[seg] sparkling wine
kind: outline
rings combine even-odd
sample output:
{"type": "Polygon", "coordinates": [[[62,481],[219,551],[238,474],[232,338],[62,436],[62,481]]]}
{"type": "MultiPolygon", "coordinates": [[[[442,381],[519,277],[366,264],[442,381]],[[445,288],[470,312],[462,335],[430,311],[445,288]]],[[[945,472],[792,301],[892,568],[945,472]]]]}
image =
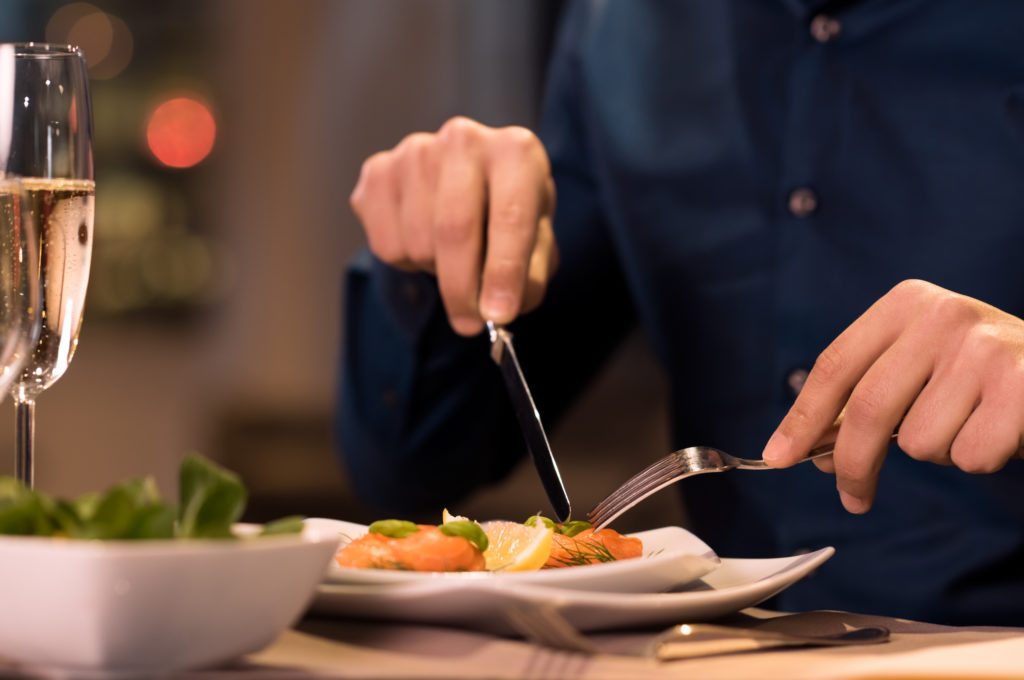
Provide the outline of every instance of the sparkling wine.
{"type": "Polygon", "coordinates": [[[94,182],[89,180],[22,178],[28,205],[21,213],[36,222],[39,237],[38,262],[42,290],[40,297],[40,337],[13,389],[18,400],[32,400],[65,372],[77,346],[90,268],[94,223],[94,182]]]}

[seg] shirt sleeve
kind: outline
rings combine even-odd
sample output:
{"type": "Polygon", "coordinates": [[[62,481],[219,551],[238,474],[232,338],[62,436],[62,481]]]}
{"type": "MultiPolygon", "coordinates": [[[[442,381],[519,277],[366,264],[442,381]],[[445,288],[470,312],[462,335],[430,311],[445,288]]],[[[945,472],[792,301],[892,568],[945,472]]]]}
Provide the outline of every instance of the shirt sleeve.
{"type": "MultiPolygon", "coordinates": [[[[364,251],[351,265],[346,279],[344,336],[338,426],[342,455],[356,493],[372,510],[414,517],[418,512],[433,517],[443,507],[456,507],[458,501],[472,491],[501,479],[525,453],[525,446],[497,368],[491,360],[486,334],[467,339],[451,331],[432,275],[396,272],[364,251]]],[[[627,289],[610,241],[587,160],[572,87],[574,33],[569,22],[553,58],[542,136],[550,152],[558,197],[555,231],[561,259],[542,306],[511,324],[518,357],[549,436],[562,415],[635,323],[627,289]]],[[[538,483],[538,503],[544,503],[542,489],[538,483]]]]}

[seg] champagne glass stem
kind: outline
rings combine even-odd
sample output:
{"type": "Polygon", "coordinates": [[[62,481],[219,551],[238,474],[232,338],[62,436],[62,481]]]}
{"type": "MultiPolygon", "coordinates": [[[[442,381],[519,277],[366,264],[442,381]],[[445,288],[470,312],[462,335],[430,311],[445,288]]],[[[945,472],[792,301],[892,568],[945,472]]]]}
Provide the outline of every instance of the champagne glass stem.
{"type": "Polygon", "coordinates": [[[31,399],[18,399],[15,403],[16,431],[16,451],[15,472],[16,478],[29,488],[34,488],[34,451],[35,419],[35,401],[31,399]]]}

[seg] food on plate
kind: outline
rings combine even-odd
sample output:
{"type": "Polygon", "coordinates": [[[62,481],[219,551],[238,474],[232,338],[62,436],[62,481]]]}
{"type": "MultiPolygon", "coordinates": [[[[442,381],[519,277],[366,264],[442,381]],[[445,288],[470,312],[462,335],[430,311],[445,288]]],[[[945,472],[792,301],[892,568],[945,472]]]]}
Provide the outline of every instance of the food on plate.
{"type": "Polygon", "coordinates": [[[543,568],[555,568],[631,559],[641,557],[643,548],[641,539],[622,535],[614,530],[606,528],[596,532],[591,528],[587,528],[573,535],[555,534],[551,550],[543,568]]]}
{"type": "Polygon", "coordinates": [[[336,553],[336,562],[344,567],[436,572],[481,571],[485,569],[486,562],[481,545],[486,548],[486,536],[482,542],[472,540],[464,534],[472,532],[464,526],[454,530],[450,523],[439,526],[421,525],[399,520],[383,520],[370,525],[368,533],[351,541],[336,553]]]}
{"type": "Polygon", "coordinates": [[[610,528],[595,532],[588,522],[566,522],[558,525],[548,518],[533,516],[523,523],[499,520],[479,523],[443,510],[441,526],[434,526],[393,519],[377,521],[370,525],[365,535],[354,538],[337,552],[336,563],[343,567],[421,571],[473,571],[510,572],[557,568],[637,558],[642,555],[642,542],[639,538],[623,536],[610,528]]]}
{"type": "MultiPolygon", "coordinates": [[[[183,459],[179,469],[179,502],[177,506],[162,499],[153,478],[128,480],[102,493],[83,495],[72,500],[63,500],[27,487],[13,477],[0,477],[0,534],[45,536],[84,539],[128,540],[134,539],[209,538],[236,538],[233,528],[243,513],[247,500],[246,488],[236,474],[197,454],[190,454],[183,459]]],[[[258,534],[298,533],[303,529],[300,517],[287,517],[264,525],[258,534]]]]}
{"type": "Polygon", "coordinates": [[[552,528],[539,523],[532,526],[509,521],[493,521],[484,523],[482,527],[488,538],[489,544],[484,554],[488,571],[505,571],[509,572],[538,570],[542,567],[550,554],[554,532],[552,528]]]}

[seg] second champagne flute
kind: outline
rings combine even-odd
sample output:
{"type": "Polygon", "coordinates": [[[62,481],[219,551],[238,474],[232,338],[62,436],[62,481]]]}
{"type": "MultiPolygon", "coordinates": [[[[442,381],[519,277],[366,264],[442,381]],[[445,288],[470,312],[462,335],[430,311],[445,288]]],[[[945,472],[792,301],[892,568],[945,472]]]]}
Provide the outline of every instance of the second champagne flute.
{"type": "Polygon", "coordinates": [[[34,461],[35,399],[65,373],[77,346],[90,268],[94,217],[94,183],[91,112],[86,63],[81,51],[74,47],[36,43],[0,44],[0,140],[10,140],[5,172],[20,177],[28,209],[22,213],[35,223],[38,240],[37,264],[41,288],[38,341],[12,388],[16,411],[16,475],[30,487],[34,482],[34,461]]]}

